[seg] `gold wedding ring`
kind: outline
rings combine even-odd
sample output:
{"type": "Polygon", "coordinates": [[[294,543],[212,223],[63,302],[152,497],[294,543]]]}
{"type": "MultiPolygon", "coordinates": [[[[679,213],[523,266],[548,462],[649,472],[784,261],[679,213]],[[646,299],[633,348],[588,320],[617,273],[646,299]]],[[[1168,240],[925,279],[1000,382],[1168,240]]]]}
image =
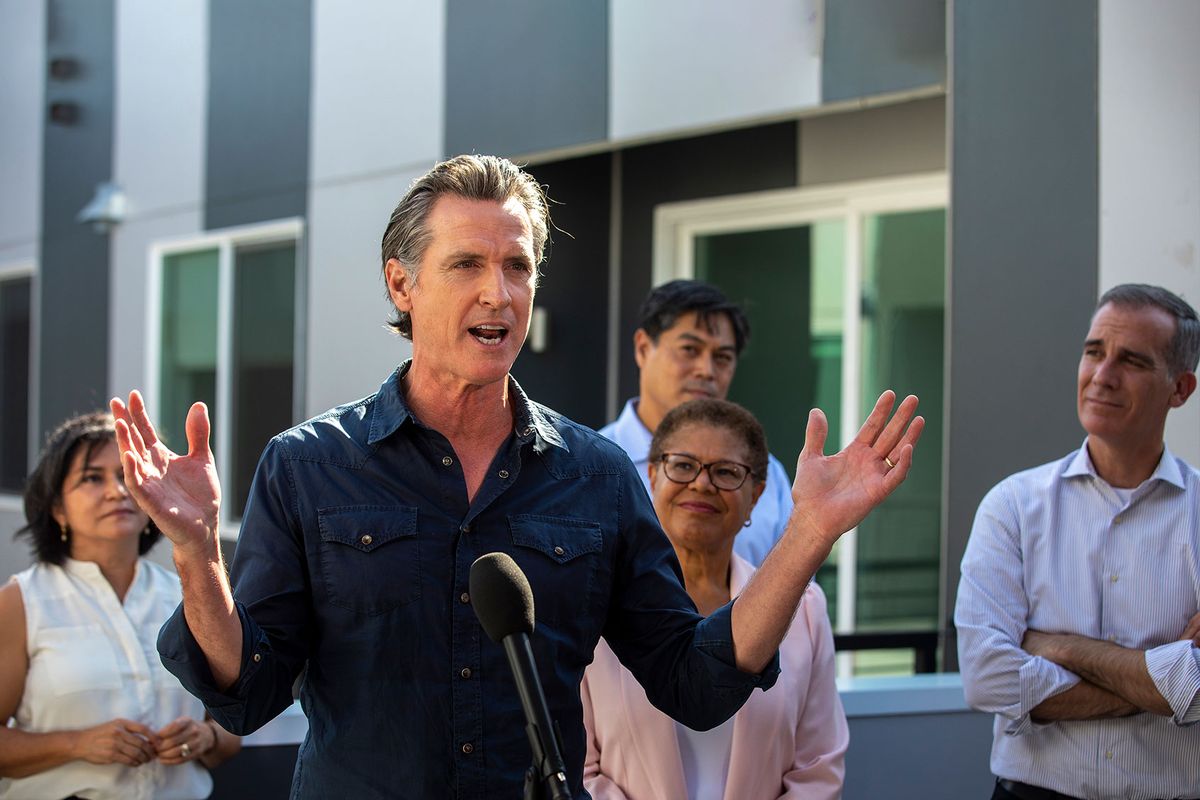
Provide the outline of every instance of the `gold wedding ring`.
{"type": "Polygon", "coordinates": [[[889,458],[885,456],[884,460],[890,470],[896,466],[889,458]]]}
{"type": "Polygon", "coordinates": [[[190,747],[185,741],[180,747],[180,752],[182,757],[186,759],[190,757],[190,747]]]}

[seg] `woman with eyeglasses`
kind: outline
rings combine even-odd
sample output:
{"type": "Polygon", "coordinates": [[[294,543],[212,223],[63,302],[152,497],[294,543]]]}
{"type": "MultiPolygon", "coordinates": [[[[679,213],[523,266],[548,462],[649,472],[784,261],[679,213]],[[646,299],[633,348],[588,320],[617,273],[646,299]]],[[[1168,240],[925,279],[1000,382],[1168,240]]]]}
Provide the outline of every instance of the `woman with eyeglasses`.
{"type": "MultiPolygon", "coordinates": [[[[768,692],[755,692],[733,718],[709,732],[692,731],[652,707],[641,687],[602,639],[581,686],[588,744],[583,783],[595,800],[671,798],[698,800],[840,797],[849,732],[835,684],[833,643],[823,592],[812,582],[780,648],[780,677],[768,692]]],[[[736,596],[754,572],[750,564],[732,553],[734,538],[751,518],[755,502],[764,489],[768,455],[763,428],[745,408],[723,400],[703,399],[684,403],[667,414],[657,428],[650,448],[649,469],[654,507],[680,561],[686,589],[701,614],[707,616],[736,596]]]]}

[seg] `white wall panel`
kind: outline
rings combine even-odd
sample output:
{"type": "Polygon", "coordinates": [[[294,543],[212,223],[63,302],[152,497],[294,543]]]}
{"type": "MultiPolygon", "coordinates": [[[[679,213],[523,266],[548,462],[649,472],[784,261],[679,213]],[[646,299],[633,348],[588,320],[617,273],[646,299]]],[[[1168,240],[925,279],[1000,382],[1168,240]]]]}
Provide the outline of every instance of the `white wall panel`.
{"type": "Polygon", "coordinates": [[[39,249],[41,202],[42,127],[45,114],[43,106],[46,69],[45,2],[6,2],[0,5],[0,265],[13,262],[36,260],[39,249]]]}
{"type": "MultiPolygon", "coordinates": [[[[1166,286],[1200,308],[1200,47],[1200,4],[1192,0],[1157,0],[1153,4],[1129,3],[1122,0],[1101,0],[1099,22],[1100,227],[1099,280],[1101,291],[1123,282],[1143,282],[1166,286]]],[[[1200,397],[1193,397],[1186,406],[1168,416],[1167,441],[1174,451],[1194,464],[1200,464],[1200,397]]]]}
{"type": "Polygon", "coordinates": [[[443,137],[444,44],[444,4],[439,0],[357,0],[351,4],[334,0],[313,0],[313,56],[310,175],[313,183],[372,176],[385,171],[404,171],[415,163],[430,165],[441,154],[443,137]]]}
{"type": "Polygon", "coordinates": [[[443,138],[444,46],[445,7],[443,2],[371,0],[349,4],[327,0],[313,0],[313,68],[308,245],[309,275],[307,411],[310,415],[374,392],[393,367],[411,353],[408,343],[383,328],[389,312],[380,275],[379,243],[391,211],[413,178],[427,170],[441,155],[443,138]]]}
{"type": "Polygon", "coordinates": [[[110,392],[125,392],[134,387],[146,388],[144,365],[148,310],[155,308],[147,294],[147,257],[153,242],[195,235],[202,230],[208,8],[205,0],[180,0],[165,5],[155,0],[119,0],[116,15],[116,95],[114,153],[114,180],[124,189],[128,204],[128,220],[114,229],[111,240],[110,392]]]}
{"type": "Polygon", "coordinates": [[[610,135],[617,140],[748,119],[818,105],[820,94],[819,22],[813,0],[745,0],[735,3],[718,0],[610,0],[610,135]]]}
{"type": "Polygon", "coordinates": [[[411,354],[409,342],[384,328],[391,308],[385,296],[381,272],[379,244],[391,212],[413,178],[425,171],[424,166],[408,173],[314,189],[309,196],[309,257],[308,364],[306,412],[309,416],[372,393],[396,365],[411,354]]]}

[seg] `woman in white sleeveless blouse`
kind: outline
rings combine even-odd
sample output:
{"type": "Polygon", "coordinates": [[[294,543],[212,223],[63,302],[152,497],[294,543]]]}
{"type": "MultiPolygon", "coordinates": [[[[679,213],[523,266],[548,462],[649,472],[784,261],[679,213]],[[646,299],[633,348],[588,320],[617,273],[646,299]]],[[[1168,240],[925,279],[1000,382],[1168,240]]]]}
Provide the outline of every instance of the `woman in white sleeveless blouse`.
{"type": "Polygon", "coordinates": [[[142,557],[162,535],[132,500],[124,486],[111,415],[96,413],[70,419],[52,434],[23,496],[27,525],[17,533],[32,542],[36,563],[0,588],[0,798],[54,800],[59,798],[197,800],[210,795],[213,783],[207,770],[237,752],[241,741],[205,717],[204,708],[162,666],[156,651],[157,630],[179,604],[181,594],[177,576],[142,557]]]}

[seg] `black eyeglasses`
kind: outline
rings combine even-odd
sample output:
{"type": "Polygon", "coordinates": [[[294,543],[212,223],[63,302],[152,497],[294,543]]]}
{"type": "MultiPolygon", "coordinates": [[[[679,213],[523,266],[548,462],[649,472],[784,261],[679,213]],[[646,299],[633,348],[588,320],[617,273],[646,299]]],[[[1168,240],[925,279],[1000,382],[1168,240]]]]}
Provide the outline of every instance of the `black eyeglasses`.
{"type": "Polygon", "coordinates": [[[751,474],[751,467],[740,463],[731,461],[721,461],[702,463],[690,455],[675,453],[663,453],[661,459],[665,475],[671,481],[682,484],[689,484],[698,478],[701,472],[707,470],[712,484],[719,489],[730,491],[739,489],[751,474]]]}

